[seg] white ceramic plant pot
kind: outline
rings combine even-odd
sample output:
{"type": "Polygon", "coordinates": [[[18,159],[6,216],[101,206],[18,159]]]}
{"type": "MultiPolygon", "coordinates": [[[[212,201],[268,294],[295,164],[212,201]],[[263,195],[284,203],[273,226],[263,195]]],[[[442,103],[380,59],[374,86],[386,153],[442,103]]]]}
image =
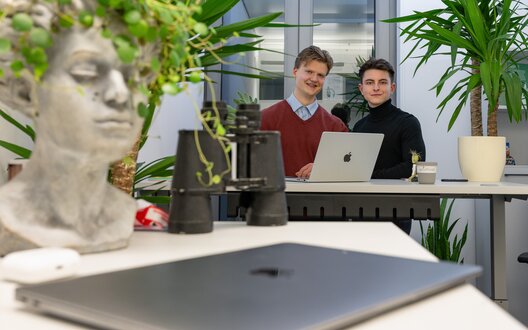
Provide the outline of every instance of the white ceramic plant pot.
{"type": "Polygon", "coordinates": [[[463,177],[469,181],[488,182],[500,182],[504,170],[506,158],[506,141],[505,137],[471,136],[458,137],[458,154],[459,164],[463,177]]]}

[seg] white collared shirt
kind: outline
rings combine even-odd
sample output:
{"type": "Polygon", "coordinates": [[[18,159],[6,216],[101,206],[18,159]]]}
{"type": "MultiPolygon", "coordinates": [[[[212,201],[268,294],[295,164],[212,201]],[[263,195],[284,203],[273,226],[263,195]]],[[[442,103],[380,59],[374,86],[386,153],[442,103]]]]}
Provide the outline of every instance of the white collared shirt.
{"type": "Polygon", "coordinates": [[[300,102],[297,99],[293,93],[286,99],[286,100],[294,112],[295,112],[300,108],[304,107],[308,110],[309,114],[308,118],[303,119],[306,120],[310,118],[310,117],[314,115],[319,106],[317,102],[317,99],[314,100],[314,102],[306,106],[305,106],[300,102]]]}

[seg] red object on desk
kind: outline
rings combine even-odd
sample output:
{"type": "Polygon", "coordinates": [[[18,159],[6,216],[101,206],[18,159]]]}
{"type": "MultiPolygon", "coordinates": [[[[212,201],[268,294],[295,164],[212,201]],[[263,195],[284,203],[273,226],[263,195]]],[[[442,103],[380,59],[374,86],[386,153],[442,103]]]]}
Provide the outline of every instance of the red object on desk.
{"type": "Polygon", "coordinates": [[[169,215],[165,211],[158,207],[146,201],[142,200],[138,200],[138,209],[136,213],[136,217],[134,225],[134,230],[155,231],[163,231],[167,230],[168,222],[169,215]]]}

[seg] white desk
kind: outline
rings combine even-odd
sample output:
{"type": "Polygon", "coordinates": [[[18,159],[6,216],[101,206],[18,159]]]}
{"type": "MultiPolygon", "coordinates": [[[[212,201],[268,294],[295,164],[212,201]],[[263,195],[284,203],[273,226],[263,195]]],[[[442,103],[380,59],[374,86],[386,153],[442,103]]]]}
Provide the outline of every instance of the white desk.
{"type": "MultiPolygon", "coordinates": [[[[86,275],[194,257],[283,242],[294,242],[433,261],[437,259],[391,223],[309,222],[290,222],[287,226],[277,227],[250,227],[242,223],[223,222],[215,224],[214,233],[197,235],[174,235],[163,233],[134,233],[129,248],[117,251],[82,256],[81,274],[86,275]]],[[[509,329],[525,329],[525,327],[468,283],[404,307],[397,309],[355,326],[354,329],[509,329]]],[[[13,299],[15,284],[0,281],[0,329],[55,329],[60,330],[85,329],[79,325],[40,315],[24,309],[13,299]]]]}
{"type": "Polygon", "coordinates": [[[482,198],[490,200],[490,223],[476,220],[477,232],[488,232],[490,237],[476,237],[477,246],[484,246],[484,251],[477,251],[477,263],[484,267],[484,273],[477,281],[478,287],[506,309],[507,307],[506,248],[505,237],[506,233],[505,226],[505,202],[515,198],[526,199],[528,195],[528,185],[507,182],[491,183],[463,182],[442,182],[438,181],[434,184],[424,184],[412,183],[401,180],[373,180],[369,182],[347,183],[305,183],[287,182],[286,193],[325,193],[330,195],[341,194],[365,194],[384,195],[433,196],[455,198],[467,198],[471,199],[482,198]]]}

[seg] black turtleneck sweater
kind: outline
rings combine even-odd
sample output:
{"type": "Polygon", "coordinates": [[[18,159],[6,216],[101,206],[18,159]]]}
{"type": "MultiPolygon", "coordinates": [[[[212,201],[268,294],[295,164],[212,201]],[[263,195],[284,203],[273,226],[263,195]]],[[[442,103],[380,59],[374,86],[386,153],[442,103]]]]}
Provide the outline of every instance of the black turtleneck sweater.
{"type": "Polygon", "coordinates": [[[387,102],[375,108],[369,108],[369,115],[363,118],[356,123],[353,128],[353,132],[378,133],[383,133],[384,137],[372,177],[376,179],[396,179],[409,177],[412,173],[411,150],[418,151],[423,162],[426,158],[426,150],[422,135],[420,123],[416,117],[399,109],[391,104],[390,98],[387,102]]]}

